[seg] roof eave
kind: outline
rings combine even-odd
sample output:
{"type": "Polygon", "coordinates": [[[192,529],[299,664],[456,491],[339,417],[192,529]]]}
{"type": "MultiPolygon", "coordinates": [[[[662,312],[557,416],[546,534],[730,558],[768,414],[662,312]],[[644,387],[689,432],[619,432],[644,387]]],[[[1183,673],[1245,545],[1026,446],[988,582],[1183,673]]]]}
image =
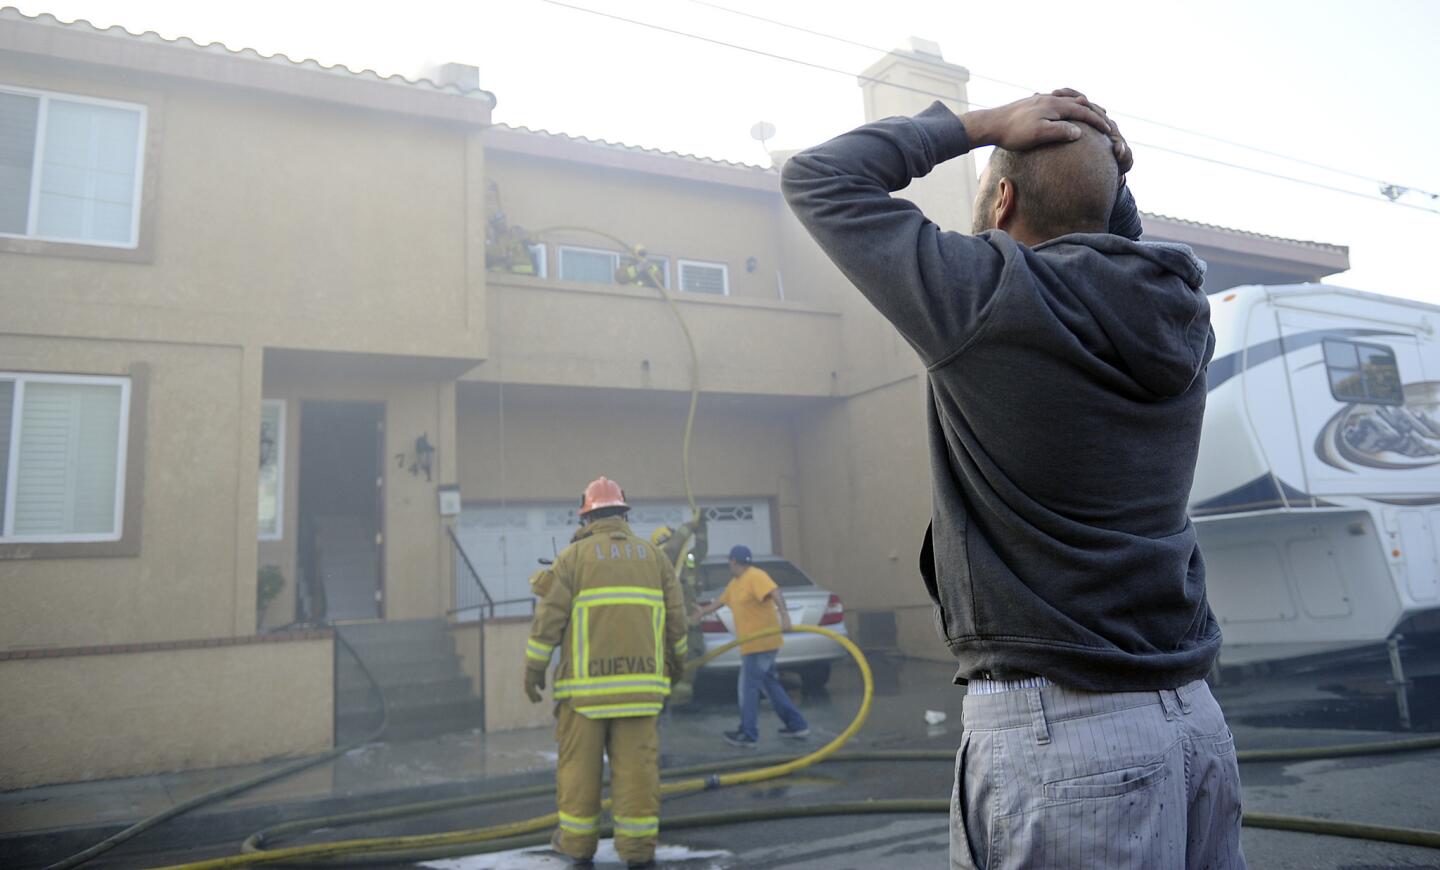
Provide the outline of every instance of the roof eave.
{"type": "Polygon", "coordinates": [[[1249,256],[1276,262],[1302,264],[1312,269],[1318,277],[1350,269],[1348,246],[1271,237],[1165,217],[1161,215],[1145,214],[1143,218],[1146,237],[1156,237],[1197,247],[1223,250],[1230,253],[1249,256]]]}
{"type": "Polygon", "coordinates": [[[741,164],[732,164],[608,143],[497,125],[489,128],[485,134],[486,146],[497,151],[669,177],[690,181],[728,186],[779,194],[779,173],[741,164]]]}
{"type": "Polygon", "coordinates": [[[267,58],[252,50],[210,49],[187,39],[173,40],[133,34],[120,28],[101,30],[85,22],[67,24],[49,15],[32,17],[21,15],[0,17],[0,50],[70,62],[94,65],[336,103],[374,111],[388,112],[478,126],[489,126],[495,99],[488,91],[466,92],[412,82],[397,76],[389,78],[285,58],[267,58]]]}

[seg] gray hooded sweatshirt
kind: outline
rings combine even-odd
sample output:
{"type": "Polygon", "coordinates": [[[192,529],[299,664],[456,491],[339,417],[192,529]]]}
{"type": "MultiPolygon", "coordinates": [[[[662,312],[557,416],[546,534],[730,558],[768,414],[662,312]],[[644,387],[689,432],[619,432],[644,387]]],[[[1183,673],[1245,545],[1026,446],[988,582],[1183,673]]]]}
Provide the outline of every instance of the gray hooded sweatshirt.
{"type": "Polygon", "coordinates": [[[911,344],[927,366],[933,514],[921,553],[921,574],[936,608],[938,628],[960,665],[956,680],[1042,675],[1061,685],[1100,692],[1170,689],[1206,675],[1220,649],[1220,631],[1206,601],[1203,561],[1187,511],[1206,396],[1205,370],[1214,348],[1201,264],[1184,246],[1140,244],[1140,215],[1122,183],[1108,233],[1063,235],[1031,249],[998,229],[974,235],[943,231],[907,201],[891,195],[942,162],[971,150],[965,127],[951,111],[938,102],[918,116],[874,122],[794,156],[784,167],[781,187],[791,208],[837,266],[911,344]]]}

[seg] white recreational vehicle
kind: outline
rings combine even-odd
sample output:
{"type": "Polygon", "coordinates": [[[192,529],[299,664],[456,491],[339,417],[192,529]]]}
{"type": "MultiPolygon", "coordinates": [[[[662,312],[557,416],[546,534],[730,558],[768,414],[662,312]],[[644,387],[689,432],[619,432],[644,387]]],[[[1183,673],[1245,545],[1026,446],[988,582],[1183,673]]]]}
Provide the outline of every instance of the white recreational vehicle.
{"type": "Polygon", "coordinates": [[[1302,655],[1387,641],[1406,618],[1440,609],[1440,341],[1440,307],[1320,284],[1240,287],[1210,296],[1217,345],[1208,373],[1209,396],[1190,507],[1207,565],[1208,595],[1226,636],[1222,661],[1229,664],[1302,655]]]}

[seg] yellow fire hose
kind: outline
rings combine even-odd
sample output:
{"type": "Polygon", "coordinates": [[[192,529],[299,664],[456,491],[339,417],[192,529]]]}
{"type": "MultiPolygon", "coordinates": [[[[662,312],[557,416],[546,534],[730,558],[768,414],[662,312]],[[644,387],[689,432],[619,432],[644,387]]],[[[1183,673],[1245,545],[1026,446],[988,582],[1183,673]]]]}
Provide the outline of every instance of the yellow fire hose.
{"type": "MultiPolygon", "coordinates": [[[[685,339],[691,360],[690,381],[690,399],[682,443],[682,470],[684,491],[689,506],[693,512],[698,510],[691,479],[690,450],[700,391],[700,366],[697,348],[693,337],[673,295],[663,286],[653,287],[668,305],[685,339]]],[[[536,237],[559,232],[574,232],[590,234],[613,242],[627,255],[635,255],[637,248],[619,237],[605,231],[583,226],[551,226],[533,232],[536,237]]]]}
{"type": "MultiPolygon", "coordinates": [[[[256,850],[230,857],[178,865],[170,870],[214,870],[301,859],[391,853],[402,850],[408,853],[438,847],[471,846],[553,828],[559,820],[555,812],[531,819],[483,828],[448,832],[439,834],[368,838],[292,847],[266,851],[247,841],[246,848],[256,850]]],[[[659,786],[662,797],[777,779],[816,764],[834,754],[858,732],[869,715],[874,693],[873,677],[868,662],[861,651],[845,636],[826,628],[797,624],[793,630],[822,635],[840,644],[858,665],[863,683],[863,693],[860,708],[849,726],[826,745],[808,755],[764,767],[705,777],[695,777],[663,783],[659,786]]],[[[708,652],[686,666],[695,668],[744,642],[781,633],[778,627],[737,639],[708,652]]],[[[608,808],[610,801],[606,800],[602,806],[608,808]]]]}
{"type": "MultiPolygon", "coordinates": [[[[426,802],[336,816],[288,822],[249,837],[237,856],[178,865],[164,870],[199,870],[302,861],[308,864],[349,864],[422,860],[544,845],[558,820],[555,812],[518,822],[437,834],[366,838],[265,850],[264,841],[283,835],[553,794],[553,786],[542,785],[487,795],[426,802]]],[[[849,639],[828,629],[795,625],[795,630],[824,635],[841,644],[859,666],[864,686],[860,710],[846,729],[822,748],[804,756],[754,759],[697,766],[670,772],[687,774],[687,778],[661,783],[660,794],[666,797],[777,779],[824,761],[911,761],[953,763],[953,753],[947,750],[860,752],[835,755],[862,727],[873,703],[873,677],[866,658],[849,639]],[[727,774],[712,772],[763,761],[762,765],[727,774]]],[[[950,803],[944,799],[905,799],[814,804],[668,817],[663,824],[669,830],[791,818],[859,814],[948,813],[950,803]]],[[[1241,822],[1246,826],[1313,833],[1440,849],[1440,832],[1248,811],[1241,822]]],[[[1440,736],[1387,742],[1311,748],[1243,751],[1236,754],[1242,762],[1295,760],[1440,748],[1440,736]]],[[[733,641],[710,652],[690,665],[695,668],[745,641],[779,633],[778,627],[733,641]]],[[[606,827],[600,836],[613,833],[606,827]]]]}

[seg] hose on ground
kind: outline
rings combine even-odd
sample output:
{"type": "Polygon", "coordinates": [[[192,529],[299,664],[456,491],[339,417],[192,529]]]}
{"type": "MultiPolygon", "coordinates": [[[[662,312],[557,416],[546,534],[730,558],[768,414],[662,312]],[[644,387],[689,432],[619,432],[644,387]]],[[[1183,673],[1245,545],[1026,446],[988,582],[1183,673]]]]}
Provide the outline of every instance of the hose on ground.
{"type": "MultiPolygon", "coordinates": [[[[378,821],[385,821],[553,795],[555,789],[551,783],[471,796],[406,804],[381,809],[294,820],[253,834],[244,847],[249,850],[286,835],[378,821]]],[[[852,802],[776,807],[750,811],[664,817],[666,830],[742,823],[769,819],[868,813],[897,814],[947,811],[948,801],[919,799],[852,802]]],[[[1419,847],[1440,848],[1440,832],[1248,811],[1241,822],[1246,826],[1364,839],[1419,847]]],[[[540,833],[485,842],[482,847],[466,844],[415,851],[378,852],[365,855],[364,861],[379,863],[459,856],[542,845],[548,842],[548,834],[540,833]]],[[[881,762],[919,762],[954,763],[954,753],[947,750],[882,750],[839,753],[826,759],[824,764],[881,762]]],[[[1353,756],[1362,747],[1367,755],[1440,748],[1440,737],[1410,740],[1340,745],[1335,757],[1353,756]]],[[[665,771],[666,776],[690,776],[757,765],[782,763],[803,756],[762,756],[675,768],[665,771]]],[[[1236,753],[1242,762],[1269,762],[1319,759],[1326,746],[1296,750],[1267,750],[1236,753]]],[[[354,857],[334,858],[319,863],[356,863],[354,857]]]]}
{"type": "MultiPolygon", "coordinates": [[[[211,870],[304,859],[308,864],[323,858],[344,855],[349,863],[354,863],[354,856],[392,855],[431,856],[435,850],[464,845],[468,847],[549,830],[557,824],[558,815],[553,812],[530,819],[486,827],[433,834],[368,838],[264,850],[259,837],[248,838],[240,855],[179,865],[171,870],[211,870]]],[[[833,755],[858,732],[869,715],[874,695],[873,677],[867,659],[849,638],[830,629],[806,625],[795,625],[793,631],[823,635],[842,646],[857,664],[862,678],[863,690],[860,708],[851,723],[827,744],[811,753],[765,766],[716,775],[696,776],[661,783],[660,793],[664,797],[777,779],[818,763],[833,755]]],[[[705,655],[686,664],[688,668],[697,668],[740,644],[782,633],[778,626],[734,640],[709,651],[705,655]]],[[[601,808],[609,808],[608,798],[601,808]]]]}
{"type": "MultiPolygon", "coordinates": [[[[951,808],[948,799],[896,799],[791,805],[665,817],[666,830],[727,826],[787,819],[858,815],[949,814],[951,808]]],[[[1440,832],[1402,827],[1374,825],[1269,813],[1246,812],[1241,823],[1248,827],[1308,833],[1440,850],[1440,832]]],[[[363,863],[386,863],[456,857],[541,846],[549,843],[549,834],[543,832],[487,842],[479,847],[461,844],[419,851],[407,850],[371,853],[363,856],[363,863]]],[[[613,828],[602,825],[598,832],[601,837],[613,836],[613,828]]],[[[332,859],[337,864],[361,864],[352,857],[346,860],[332,859]]]]}
{"type": "MultiPolygon", "coordinates": [[[[429,835],[359,839],[266,850],[267,845],[287,835],[545,796],[553,793],[553,786],[547,784],[482,795],[415,803],[354,813],[291,821],[256,833],[244,842],[241,855],[180,866],[188,870],[242,866],[258,863],[354,864],[411,861],[475,854],[544,845],[557,818],[554,813],[514,823],[429,835]]],[[[662,783],[661,796],[687,795],[703,789],[776,779],[820,762],[954,762],[949,750],[891,750],[836,753],[864,722],[872,699],[873,682],[865,656],[846,639],[824,629],[797,625],[798,630],[828,635],[842,644],[860,666],[866,687],[860,711],[847,729],[819,751],[801,756],[770,756],[689,766],[663,772],[668,777],[688,777],[662,783]],[[714,776],[717,772],[737,769],[741,772],[714,776]]],[[[775,819],[856,814],[948,813],[948,800],[887,800],[815,804],[685,816],[666,816],[665,827],[670,830],[775,819]]],[[[1440,849],[1440,832],[1265,813],[1245,813],[1241,823],[1251,827],[1297,831],[1440,849]]],[[[1236,752],[1242,762],[1284,761],[1440,748],[1439,736],[1396,741],[1288,749],[1252,750],[1236,752]]],[[[691,665],[696,668],[742,642],[779,632],[772,629],[714,649],[691,665]]]]}
{"type": "MultiPolygon", "coordinates": [[[[374,810],[292,821],[259,832],[245,841],[243,855],[186,867],[228,866],[291,861],[284,850],[261,852],[264,844],[287,835],[324,828],[407,817],[553,794],[553,785],[546,784],[481,795],[415,803],[374,810]]],[[[547,842],[554,815],[522,832],[510,825],[482,840],[458,839],[420,844],[376,844],[363,852],[347,851],[351,843],[328,843],[307,855],[308,863],[357,863],[357,859],[379,862],[455,856],[535,846],[547,842]]],[[[729,824],[762,819],[857,813],[941,812],[948,806],[945,801],[873,801],[772,808],[745,813],[727,813],[666,817],[666,829],[729,824]]],[[[1357,838],[1440,849],[1440,832],[1263,813],[1246,813],[1243,822],[1246,826],[1357,838]]],[[[53,867],[73,867],[178,814],[280,778],[335,757],[355,747],[358,743],[205,794],[128,829],[53,867]]],[[[1288,749],[1242,750],[1236,753],[1240,762],[1276,762],[1412,751],[1440,748],[1440,735],[1403,740],[1288,749]]],[[[744,767],[794,772],[808,756],[764,756],[683,767],[665,771],[667,776],[693,777],[744,767]]],[[[954,762],[950,750],[883,750],[837,753],[809,762],[954,762]]],[[[695,662],[694,668],[749,638],[741,638],[695,662]]],[[[862,667],[869,688],[868,664],[857,649],[850,653],[862,667]]],[[[850,735],[843,734],[820,751],[836,750],[850,735]]],[[[848,731],[857,731],[863,720],[859,715],[848,731]]],[[[367,739],[379,739],[384,724],[367,739]]],[[[699,780],[709,786],[713,776],[699,780]]],[[[694,793],[676,789],[668,794],[694,793]]],[[[367,678],[377,686],[362,662],[367,678]]]]}
{"type": "Polygon", "coordinates": [[[377,728],[363,737],[315,756],[303,758],[275,769],[196,796],[146,818],[120,831],[84,850],[49,866],[45,870],[66,870],[79,866],[170,819],[195,809],[227,798],[292,775],[329,761],[379,739],[388,728],[389,716],[387,701],[376,678],[340,633],[336,630],[335,637],[353,656],[381,701],[381,721],[377,728]]]}

